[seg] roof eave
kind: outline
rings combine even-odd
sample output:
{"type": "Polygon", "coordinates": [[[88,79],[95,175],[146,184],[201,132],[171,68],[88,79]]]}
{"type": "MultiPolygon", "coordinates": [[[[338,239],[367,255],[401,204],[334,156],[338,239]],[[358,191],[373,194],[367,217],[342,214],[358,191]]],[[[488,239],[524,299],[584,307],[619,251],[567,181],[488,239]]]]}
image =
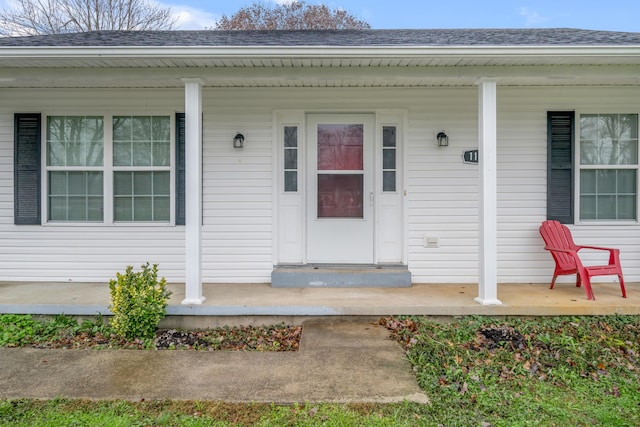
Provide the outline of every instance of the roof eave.
{"type": "Polygon", "coordinates": [[[20,47],[6,46],[0,47],[0,58],[45,59],[135,58],[197,58],[208,57],[241,58],[343,58],[373,57],[386,58],[449,57],[573,57],[640,57],[640,45],[628,46],[373,46],[357,47],[301,46],[272,47],[256,46],[170,46],[148,47],[144,46],[88,47],[61,47],[57,46],[39,47],[20,47]]]}

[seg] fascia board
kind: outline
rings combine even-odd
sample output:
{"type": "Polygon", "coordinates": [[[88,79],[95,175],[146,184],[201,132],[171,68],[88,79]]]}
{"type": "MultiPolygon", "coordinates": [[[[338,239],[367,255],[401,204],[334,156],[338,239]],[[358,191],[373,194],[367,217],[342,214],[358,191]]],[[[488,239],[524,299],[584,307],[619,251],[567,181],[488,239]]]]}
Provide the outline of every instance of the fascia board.
{"type": "Polygon", "coordinates": [[[359,58],[375,58],[464,57],[539,57],[543,58],[556,57],[640,57],[640,46],[528,46],[524,47],[512,46],[428,46],[424,47],[416,46],[329,47],[307,46],[285,47],[238,46],[220,47],[126,47],[28,47],[0,46],[0,58],[45,59],[150,58],[198,58],[207,57],[230,58],[359,58]]]}

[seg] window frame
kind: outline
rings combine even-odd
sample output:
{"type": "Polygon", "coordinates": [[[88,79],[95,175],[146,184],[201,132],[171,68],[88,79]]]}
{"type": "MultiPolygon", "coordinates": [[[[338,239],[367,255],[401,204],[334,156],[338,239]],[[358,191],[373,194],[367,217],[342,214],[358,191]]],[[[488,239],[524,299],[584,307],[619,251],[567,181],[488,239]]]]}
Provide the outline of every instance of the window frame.
{"type": "Polygon", "coordinates": [[[164,110],[155,110],[135,111],[124,109],[122,110],[92,110],[79,112],[75,111],[43,111],[41,123],[41,190],[41,209],[42,225],[53,226],[122,226],[126,227],[147,226],[159,227],[176,225],[176,169],[176,117],[175,112],[164,110]],[[48,119],[53,116],[99,116],[103,118],[104,130],[103,167],[85,167],[84,171],[101,169],[103,176],[103,221],[63,221],[49,220],[49,173],[52,169],[47,164],[48,153],[47,138],[48,119]],[[113,161],[114,152],[113,131],[113,120],[114,116],[163,116],[169,118],[169,136],[170,140],[169,153],[169,166],[159,166],[130,167],[114,166],[113,161]],[[162,168],[169,171],[169,221],[114,221],[114,180],[115,172],[124,170],[133,171],[158,171],[162,168]]]}
{"type": "Polygon", "coordinates": [[[640,223],[640,112],[634,111],[615,111],[607,109],[594,111],[593,110],[575,111],[576,117],[575,116],[574,168],[573,175],[575,184],[574,197],[574,211],[575,213],[574,224],[579,225],[636,225],[640,223]],[[582,139],[581,130],[581,118],[586,115],[635,115],[637,119],[636,122],[637,127],[636,132],[638,136],[637,149],[638,156],[635,164],[613,164],[609,165],[605,164],[587,165],[581,164],[581,143],[582,139]],[[635,219],[582,219],[581,210],[581,200],[582,196],[581,181],[581,172],[584,170],[636,170],[635,219]]]}

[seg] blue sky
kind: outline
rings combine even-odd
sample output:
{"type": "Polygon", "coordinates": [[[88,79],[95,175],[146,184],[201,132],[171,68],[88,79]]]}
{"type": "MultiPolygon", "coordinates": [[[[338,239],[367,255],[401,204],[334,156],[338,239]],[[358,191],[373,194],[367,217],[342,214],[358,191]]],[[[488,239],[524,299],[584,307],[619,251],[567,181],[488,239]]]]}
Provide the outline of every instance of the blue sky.
{"type": "MultiPolygon", "coordinates": [[[[307,0],[308,3],[323,3],[333,8],[342,8],[371,24],[374,29],[396,28],[521,28],[566,27],[603,30],[640,32],[640,0],[426,0],[307,0]]],[[[201,29],[212,26],[224,14],[229,16],[242,7],[252,4],[253,0],[148,0],[158,1],[164,6],[169,6],[179,18],[179,29],[201,29]]],[[[13,0],[0,0],[0,8],[5,8],[13,0]]],[[[258,0],[264,3],[285,2],[293,0],[258,0]]]]}
{"type": "MultiPolygon", "coordinates": [[[[307,0],[308,3],[323,3],[333,8],[343,8],[359,18],[366,20],[376,29],[393,28],[515,28],[565,27],[603,30],[640,32],[640,0],[612,0],[608,1],[580,0],[393,0],[307,0]]],[[[250,0],[162,0],[163,4],[169,6],[181,16],[180,29],[200,29],[211,26],[223,14],[229,16],[242,7],[254,2],[250,0]]],[[[260,0],[264,3],[289,1],[291,0],[260,0]]]]}

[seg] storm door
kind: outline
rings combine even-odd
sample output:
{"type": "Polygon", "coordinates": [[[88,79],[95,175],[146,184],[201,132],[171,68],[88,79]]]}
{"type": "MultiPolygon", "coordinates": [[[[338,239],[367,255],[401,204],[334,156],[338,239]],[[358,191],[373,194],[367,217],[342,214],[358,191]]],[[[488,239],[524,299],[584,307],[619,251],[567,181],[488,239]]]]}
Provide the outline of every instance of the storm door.
{"type": "Polygon", "coordinates": [[[365,264],[374,262],[374,193],[374,119],[373,115],[357,114],[344,114],[336,115],[316,114],[308,116],[307,135],[308,150],[307,169],[308,173],[307,214],[307,262],[312,263],[365,264]]]}

